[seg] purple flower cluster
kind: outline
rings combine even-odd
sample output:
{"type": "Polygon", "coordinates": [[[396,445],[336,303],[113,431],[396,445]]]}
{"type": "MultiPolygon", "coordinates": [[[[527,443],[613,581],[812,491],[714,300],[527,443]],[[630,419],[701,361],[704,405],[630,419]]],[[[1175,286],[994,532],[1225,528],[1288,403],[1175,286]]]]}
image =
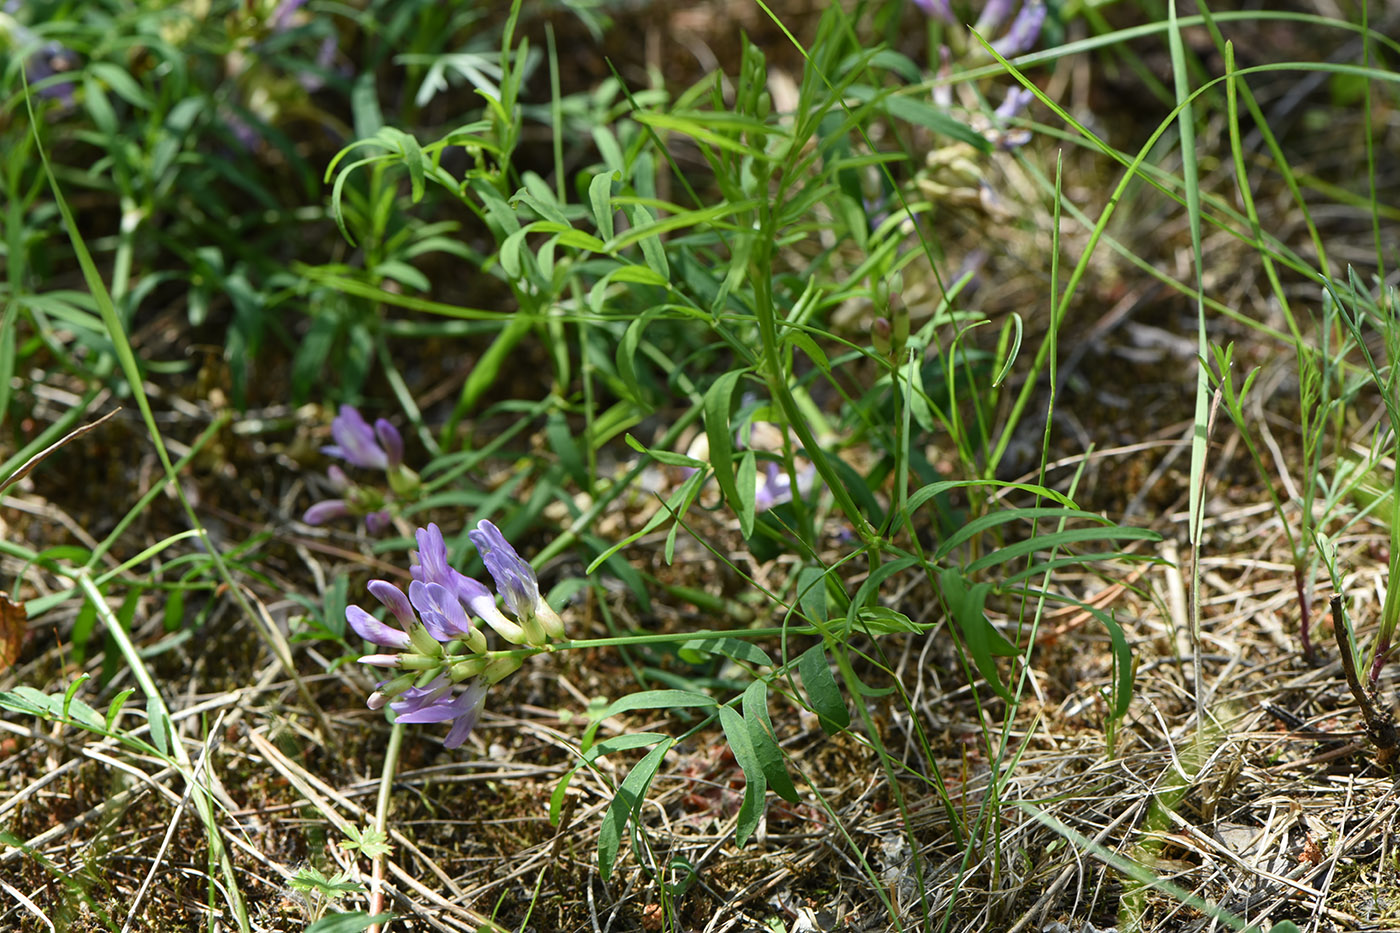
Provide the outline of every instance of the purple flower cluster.
{"type": "MultiPolygon", "coordinates": [[[[991,47],[1003,57],[1010,58],[1028,51],[1037,41],[1047,15],[1047,9],[1044,0],[1022,0],[1021,5],[1005,34],[1000,38],[990,42],[991,47]]],[[[1017,0],[987,0],[971,29],[983,37],[989,37],[1006,21],[1017,0]]],[[[959,21],[952,9],[950,0],[914,0],[916,6],[928,16],[951,25],[958,25],[959,21]]]]}
{"type": "Polygon", "coordinates": [[[357,606],[347,607],[346,620],[363,640],[391,650],[362,657],[360,662],[400,672],[380,684],[367,703],[374,710],[388,705],[399,723],[452,723],[444,744],[449,748],[461,746],[479,719],[488,687],[517,670],[523,661],[519,652],[489,652],[485,634],[471,622],[473,615],[510,643],[540,648],[564,634],[562,620],[542,598],[534,572],[491,522],[483,520],[470,533],[514,621],[501,611],[489,589],[450,566],[445,540],[436,523],[416,531],[418,552],[407,594],[389,581],[371,580],[368,589],[398,623],[396,628],[357,606]]]}
{"type": "MultiPolygon", "coordinates": [[[[416,474],[402,464],[404,449],[402,436],[387,419],[379,418],[372,427],[355,407],[343,404],[331,427],[334,444],[322,448],[322,452],[341,459],[353,467],[385,471],[388,488],[398,497],[410,498],[417,494],[419,483],[416,474]]],[[[391,514],[383,490],[354,484],[338,465],[332,465],[327,471],[329,483],[341,496],[315,503],[303,514],[303,520],[312,525],[320,525],[335,519],[350,516],[363,517],[370,534],[380,534],[390,526],[391,514]]]]}
{"type": "MultiPolygon", "coordinates": [[[[1031,49],[1038,40],[1048,14],[1045,0],[988,0],[970,29],[988,41],[990,48],[1004,58],[1013,58],[1031,49]],[[1009,18],[1010,24],[999,38],[991,39],[1009,18]]],[[[1010,90],[991,116],[991,126],[982,128],[983,133],[998,149],[1009,150],[1029,142],[1031,133],[1026,129],[1007,129],[1009,121],[1020,114],[1035,96],[1028,89],[1016,87],[1010,90]]],[[[933,91],[934,102],[945,109],[954,106],[950,81],[953,71],[954,51],[946,45],[940,47],[939,83],[933,91]]],[[[954,14],[949,0],[914,0],[915,5],[929,17],[955,27],[962,21],[954,14]]],[[[971,44],[959,29],[944,33],[961,55],[971,61],[985,60],[986,54],[979,45],[971,44]]]]}

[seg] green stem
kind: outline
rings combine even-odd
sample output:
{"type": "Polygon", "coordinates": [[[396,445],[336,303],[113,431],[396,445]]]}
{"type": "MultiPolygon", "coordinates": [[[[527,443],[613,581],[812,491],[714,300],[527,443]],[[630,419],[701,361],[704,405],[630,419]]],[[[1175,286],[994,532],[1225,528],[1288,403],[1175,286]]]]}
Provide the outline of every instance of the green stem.
{"type": "MultiPolygon", "coordinates": [[[[388,839],[388,817],[392,788],[400,757],[404,733],[404,725],[395,722],[392,727],[383,765],[377,798],[374,827],[381,839],[388,839]]],[[[376,915],[384,911],[384,893],[383,888],[386,854],[382,851],[373,857],[370,903],[370,914],[376,915]]],[[[376,923],[370,927],[370,933],[379,933],[380,925],[376,923]]]]}

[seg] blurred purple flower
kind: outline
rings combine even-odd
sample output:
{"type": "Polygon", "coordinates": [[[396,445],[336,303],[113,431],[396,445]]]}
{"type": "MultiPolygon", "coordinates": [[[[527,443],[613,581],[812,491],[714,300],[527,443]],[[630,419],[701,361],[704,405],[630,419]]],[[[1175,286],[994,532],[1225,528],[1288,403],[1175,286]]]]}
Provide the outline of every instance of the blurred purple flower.
{"type": "Polygon", "coordinates": [[[61,102],[65,109],[74,106],[75,79],[52,80],[56,76],[76,70],[82,64],[79,55],[56,40],[44,41],[34,32],[9,15],[19,11],[20,4],[11,2],[5,5],[0,15],[0,38],[7,39],[6,46],[16,51],[23,60],[25,77],[38,97],[61,102]]]}
{"type": "Polygon", "coordinates": [[[392,523],[391,513],[387,508],[367,513],[364,517],[367,531],[372,535],[378,536],[387,531],[392,523]]]}
{"type": "Polygon", "coordinates": [[[1003,123],[1019,115],[1036,95],[1030,90],[1023,87],[1010,88],[1002,104],[995,109],[995,116],[1003,123]]]}
{"type": "Polygon", "coordinates": [[[349,504],[343,499],[330,499],[317,502],[307,509],[303,515],[302,520],[309,525],[318,526],[337,519],[349,516],[353,514],[349,504]]]}
{"type": "Polygon", "coordinates": [[[372,428],[356,408],[347,404],[340,407],[339,414],[332,422],[332,436],[336,443],[322,448],[324,453],[338,457],[357,467],[387,470],[398,466],[402,462],[403,446],[402,437],[387,419],[378,419],[372,428]]]}
{"type": "MultiPolygon", "coordinates": [[[[792,480],[790,476],[777,462],[769,461],[764,466],[764,472],[757,482],[755,497],[755,511],[761,512],[791,501],[793,497],[792,480]]],[[[806,468],[798,471],[798,492],[804,495],[808,492],[815,477],[815,465],[810,465],[806,468]]]]}
{"type": "Polygon", "coordinates": [[[956,23],[949,0],[913,0],[914,4],[926,15],[950,24],[956,23]]]}
{"type": "Polygon", "coordinates": [[[989,0],[987,1],[972,28],[981,35],[986,36],[997,28],[1001,23],[1005,21],[1013,8],[1014,0],[989,0]]]}
{"type": "Polygon", "coordinates": [[[1037,41],[1047,15],[1047,8],[1042,0],[1026,0],[1007,33],[1001,38],[990,43],[992,49],[1004,58],[1012,58],[1030,49],[1037,41]]]}
{"type": "Polygon", "coordinates": [[[291,19],[298,9],[305,5],[306,0],[282,0],[275,9],[272,15],[271,26],[274,31],[283,31],[291,26],[291,19]]]}
{"type": "Polygon", "coordinates": [[[1017,148],[1029,142],[1032,135],[1030,130],[1022,127],[1009,129],[1005,127],[1009,121],[1023,112],[1035,96],[1031,89],[1016,87],[1008,90],[1006,97],[993,113],[999,131],[985,133],[998,148],[1007,151],[1017,148]]]}
{"type": "MultiPolygon", "coordinates": [[[[328,455],[338,457],[354,467],[385,470],[387,484],[394,497],[409,499],[417,497],[421,483],[414,472],[403,465],[404,443],[401,435],[388,420],[380,418],[371,426],[354,406],[342,405],[331,426],[332,439],[336,442],[321,449],[328,455]]],[[[386,505],[386,496],[382,488],[362,487],[352,482],[339,465],[332,463],[327,472],[329,482],[341,497],[316,503],[304,513],[303,518],[308,524],[317,525],[349,515],[363,517],[369,534],[379,535],[390,529],[393,513],[386,505]]]]}

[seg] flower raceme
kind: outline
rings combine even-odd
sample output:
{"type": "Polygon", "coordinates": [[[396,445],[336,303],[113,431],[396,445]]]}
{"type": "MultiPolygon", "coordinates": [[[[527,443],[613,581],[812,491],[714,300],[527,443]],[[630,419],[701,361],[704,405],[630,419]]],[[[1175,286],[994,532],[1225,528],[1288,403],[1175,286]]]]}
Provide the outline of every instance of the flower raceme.
{"type": "Polygon", "coordinates": [[[445,540],[436,523],[416,530],[418,553],[407,594],[391,582],[373,579],[367,588],[398,624],[382,621],[359,606],[347,606],[346,620],[359,637],[389,651],[363,656],[360,663],[396,671],[395,675],[380,684],[367,702],[373,710],[388,705],[400,723],[452,723],[444,743],[449,749],[462,745],[479,719],[488,687],[518,670],[524,658],[518,652],[489,650],[484,632],[472,623],[473,615],[509,642],[541,649],[564,634],[562,619],[540,596],[536,575],[493,524],[484,520],[470,533],[514,621],[497,607],[495,596],[483,585],[450,567],[445,540]]]}

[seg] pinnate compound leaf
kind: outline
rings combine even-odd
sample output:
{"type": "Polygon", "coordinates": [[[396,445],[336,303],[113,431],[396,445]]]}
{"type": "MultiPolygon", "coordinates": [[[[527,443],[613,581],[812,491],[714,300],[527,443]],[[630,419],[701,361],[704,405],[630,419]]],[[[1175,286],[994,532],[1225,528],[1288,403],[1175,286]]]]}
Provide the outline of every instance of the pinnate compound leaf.
{"type": "Polygon", "coordinates": [[[745,690],[742,702],[744,716],[754,751],[769,787],[779,796],[791,803],[798,803],[798,793],[789,776],[783,756],[778,744],[767,706],[767,682],[757,680],[745,690]]]}
{"type": "Polygon", "coordinates": [[[812,710],[817,714],[823,730],[830,735],[836,735],[850,724],[850,714],[841,693],[831,672],[823,645],[817,644],[807,651],[798,660],[798,671],[812,710]]]}
{"type": "Polygon", "coordinates": [[[719,708],[719,716],[728,742],[737,762],[745,775],[745,791],[738,817],[735,835],[737,845],[743,847],[756,829],[762,815],[766,786],[765,773],[755,752],[747,725],[743,717],[731,707],[723,706],[719,708]]]}
{"type": "Polygon", "coordinates": [[[610,879],[612,869],[615,864],[623,833],[637,814],[646,792],[667,751],[671,748],[674,741],[668,738],[660,743],[635,766],[621,784],[605,815],[599,836],[598,853],[600,874],[605,881],[610,879]]]}

